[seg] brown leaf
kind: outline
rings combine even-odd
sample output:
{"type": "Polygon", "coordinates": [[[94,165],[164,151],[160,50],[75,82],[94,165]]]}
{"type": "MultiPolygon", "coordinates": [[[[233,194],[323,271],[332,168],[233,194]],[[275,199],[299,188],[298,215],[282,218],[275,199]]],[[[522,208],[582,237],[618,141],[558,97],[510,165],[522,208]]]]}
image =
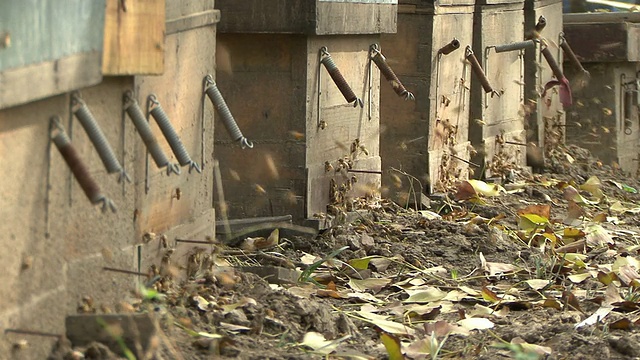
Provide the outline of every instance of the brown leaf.
{"type": "Polygon", "coordinates": [[[483,286],[482,291],[482,295],[483,299],[487,301],[492,303],[496,303],[500,301],[501,300],[496,293],[492,291],[485,286],[483,286]]]}
{"type": "Polygon", "coordinates": [[[342,299],[344,297],[336,291],[335,290],[323,289],[318,289],[316,293],[317,296],[322,297],[329,297],[338,299],[342,299]]]}
{"type": "Polygon", "coordinates": [[[629,265],[624,265],[619,267],[618,272],[619,272],[618,276],[621,282],[627,286],[638,286],[638,280],[640,277],[634,268],[629,265]]]}
{"type": "Polygon", "coordinates": [[[473,198],[477,198],[478,196],[475,190],[472,185],[468,182],[467,181],[463,181],[461,182],[460,182],[456,185],[457,191],[455,195],[455,199],[458,200],[467,200],[473,198]]]}
{"type": "Polygon", "coordinates": [[[581,253],[585,251],[586,247],[586,240],[582,239],[555,249],[557,253],[581,253]]]}
{"type": "Polygon", "coordinates": [[[627,318],[623,318],[609,324],[609,328],[612,329],[616,329],[629,331],[633,329],[634,328],[634,324],[627,318]]]}
{"type": "Polygon", "coordinates": [[[451,324],[443,320],[441,320],[434,323],[425,323],[424,328],[427,335],[431,335],[432,333],[438,338],[446,336],[448,334],[453,333],[464,334],[468,334],[468,331],[459,326],[451,324]]]}
{"type": "Polygon", "coordinates": [[[579,302],[576,296],[570,291],[567,290],[562,292],[562,301],[569,305],[575,310],[582,312],[579,302]]]}
{"type": "Polygon", "coordinates": [[[551,218],[550,217],[550,212],[551,206],[547,204],[537,204],[533,205],[530,205],[522,209],[518,210],[518,215],[531,214],[535,214],[543,217],[547,219],[551,218]]]}
{"type": "Polygon", "coordinates": [[[618,288],[614,284],[610,283],[607,288],[606,292],[605,293],[604,304],[611,305],[609,304],[619,303],[624,301],[624,299],[620,296],[618,288]]]}

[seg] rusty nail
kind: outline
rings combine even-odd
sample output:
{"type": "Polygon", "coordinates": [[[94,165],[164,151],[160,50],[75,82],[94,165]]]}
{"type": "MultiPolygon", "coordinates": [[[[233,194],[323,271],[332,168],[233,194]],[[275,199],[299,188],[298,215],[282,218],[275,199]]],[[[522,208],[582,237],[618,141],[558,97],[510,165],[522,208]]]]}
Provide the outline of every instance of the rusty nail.
{"type": "Polygon", "coordinates": [[[468,160],[462,158],[457,156],[458,155],[450,154],[450,156],[458,160],[468,164],[469,165],[479,168],[480,168],[480,165],[468,160]]]}
{"type": "Polygon", "coordinates": [[[186,239],[177,239],[174,241],[178,242],[189,243],[198,244],[202,244],[213,245],[216,243],[209,241],[198,240],[186,239]]]}
{"type": "Polygon", "coordinates": [[[108,267],[103,267],[103,270],[108,271],[117,272],[127,274],[144,276],[148,276],[148,274],[140,272],[128,270],[121,269],[108,267]]]}
{"type": "Polygon", "coordinates": [[[8,333],[14,333],[18,334],[31,335],[49,337],[61,338],[64,336],[60,334],[59,334],[44,332],[31,330],[17,329],[5,329],[5,334],[8,333]]]}
{"type": "Polygon", "coordinates": [[[382,171],[376,170],[363,170],[351,169],[347,169],[347,172],[355,173],[359,173],[376,174],[382,174],[382,171]]]}

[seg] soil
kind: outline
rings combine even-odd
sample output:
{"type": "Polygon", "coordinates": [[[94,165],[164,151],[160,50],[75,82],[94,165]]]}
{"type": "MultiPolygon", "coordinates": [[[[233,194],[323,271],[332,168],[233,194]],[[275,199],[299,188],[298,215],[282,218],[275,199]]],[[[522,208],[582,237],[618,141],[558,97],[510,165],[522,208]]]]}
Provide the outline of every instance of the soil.
{"type": "MultiPolygon", "coordinates": [[[[425,359],[437,358],[464,359],[640,359],[640,300],[638,268],[632,260],[639,256],[640,222],[632,209],[638,207],[640,183],[617,169],[601,164],[583,149],[568,146],[546,159],[547,174],[516,173],[514,183],[502,185],[510,191],[496,196],[481,196],[482,201],[460,200],[460,187],[432,200],[430,211],[407,209],[380,198],[359,199],[356,220],[336,225],[317,235],[281,237],[276,245],[251,252],[217,245],[211,253],[201,254],[185,281],[165,275],[153,285],[163,296],[158,298],[143,297],[121,308],[132,311],[153,313],[161,327],[154,349],[156,359],[310,359],[314,358],[377,359],[425,359]],[[244,266],[275,266],[299,270],[299,278],[272,285],[256,274],[239,270],[244,266]],[[550,205],[549,223],[527,233],[521,218],[529,205],[550,205]],[[579,205],[582,217],[566,219],[576,210],[568,200],[567,185],[573,185],[585,199],[598,198],[599,202],[579,205]],[[579,188],[593,176],[598,177],[603,196],[579,188]],[[330,344],[326,348],[312,349],[318,343],[304,340],[307,333],[318,333],[330,344]],[[588,236],[596,224],[610,236],[599,242],[588,236]],[[596,312],[608,307],[612,310],[589,324],[576,326],[596,312]],[[398,347],[404,355],[396,356],[383,345],[383,339],[398,347]],[[621,261],[628,261],[631,273],[620,272],[621,261]],[[481,326],[462,325],[465,319],[477,320],[481,326]],[[528,284],[531,279],[543,280],[541,287],[528,284]],[[617,201],[629,211],[618,212],[617,201]],[[584,232],[575,238],[569,235],[575,230],[584,232]],[[416,304],[409,297],[424,295],[416,304]]],[[[72,349],[69,343],[61,343],[50,359],[77,358],[110,359],[119,357],[98,344],[72,349]]]]}

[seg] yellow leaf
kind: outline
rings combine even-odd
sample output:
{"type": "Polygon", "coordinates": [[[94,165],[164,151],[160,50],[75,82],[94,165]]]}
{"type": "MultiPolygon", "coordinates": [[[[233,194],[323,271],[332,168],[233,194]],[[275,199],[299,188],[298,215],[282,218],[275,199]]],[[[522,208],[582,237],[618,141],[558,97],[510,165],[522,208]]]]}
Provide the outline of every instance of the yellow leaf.
{"type": "Polygon", "coordinates": [[[348,261],[349,265],[350,265],[356,269],[361,270],[367,269],[370,262],[373,257],[367,256],[369,257],[365,257],[356,259],[352,259],[348,261]]]}
{"type": "Polygon", "coordinates": [[[471,179],[467,181],[473,188],[476,192],[481,195],[490,197],[497,196],[501,193],[506,193],[506,190],[501,186],[497,184],[489,184],[485,182],[478,180],[471,179]]]}
{"type": "Polygon", "coordinates": [[[405,358],[401,350],[401,344],[399,338],[390,334],[383,332],[380,336],[381,341],[385,347],[388,355],[389,355],[389,360],[402,360],[405,358]]]}

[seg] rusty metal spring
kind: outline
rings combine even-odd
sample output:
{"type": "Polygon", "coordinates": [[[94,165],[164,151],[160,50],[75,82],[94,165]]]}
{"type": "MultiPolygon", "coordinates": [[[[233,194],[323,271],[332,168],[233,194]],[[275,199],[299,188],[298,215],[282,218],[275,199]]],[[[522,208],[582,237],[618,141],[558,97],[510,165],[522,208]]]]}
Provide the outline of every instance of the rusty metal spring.
{"type": "Polygon", "coordinates": [[[354,107],[357,107],[358,103],[362,108],[364,105],[362,100],[357,97],[339,70],[337,66],[333,60],[326,47],[322,47],[320,51],[321,51],[321,59],[320,61],[324,66],[332,79],[348,103],[353,103],[354,107]]]}
{"type": "Polygon", "coordinates": [[[178,135],[167,115],[164,111],[154,94],[148,96],[148,103],[154,107],[149,112],[151,116],[155,119],[158,125],[170,146],[180,165],[183,166],[189,166],[189,171],[195,168],[198,173],[202,173],[197,163],[192,160],[187,150],[178,135]]]}
{"type": "Polygon", "coordinates": [[[168,158],[160,146],[152,131],[150,126],[136,100],[134,99],[131,91],[127,91],[124,95],[124,106],[125,110],[129,116],[137,130],[151,156],[158,167],[161,168],[166,167],[167,175],[173,173],[180,174],[180,167],[176,164],[171,164],[168,158]]]}
{"type": "Polygon", "coordinates": [[[402,97],[406,100],[415,100],[414,95],[406,89],[399,79],[395,73],[386,61],[386,59],[381,52],[379,46],[376,44],[372,44],[370,50],[372,54],[371,58],[385,78],[391,84],[394,91],[397,95],[402,97]]]}
{"type": "Polygon", "coordinates": [[[561,33],[560,36],[560,46],[567,57],[571,63],[583,73],[587,75],[588,77],[589,73],[586,69],[585,69],[568,43],[565,38],[563,33],[561,33]]]}
{"type": "Polygon", "coordinates": [[[73,93],[71,99],[73,105],[78,105],[78,107],[73,111],[76,117],[82,125],[100,157],[108,173],[119,173],[118,182],[122,182],[123,178],[130,182],[132,181],[124,170],[117,158],[105,135],[99,126],[95,118],[87,106],[77,93],[73,93]]]}
{"type": "Polygon", "coordinates": [[[498,53],[513,51],[518,50],[522,50],[531,47],[535,47],[536,43],[534,40],[525,40],[527,41],[516,42],[508,44],[494,46],[495,52],[498,53]]]}
{"type": "Polygon", "coordinates": [[[105,212],[110,208],[114,213],[117,210],[112,200],[103,195],[99,186],[89,172],[79,155],[77,151],[73,146],[69,138],[60,124],[58,118],[52,118],[52,140],[58,149],[61,155],[65,161],[90,202],[95,205],[102,204],[102,211],[105,212]],[[53,135],[54,131],[57,134],[53,135]]]}
{"type": "Polygon", "coordinates": [[[455,37],[452,41],[438,50],[438,54],[445,55],[447,55],[456,50],[460,47],[460,42],[455,37]]]}
{"type": "Polygon", "coordinates": [[[205,82],[205,92],[220,116],[223,123],[233,141],[239,141],[242,149],[247,148],[253,148],[253,143],[248,140],[243,134],[236,122],[218,88],[211,75],[207,75],[204,80],[205,82]]]}
{"type": "Polygon", "coordinates": [[[468,45],[465,50],[465,57],[469,62],[473,71],[478,78],[485,92],[488,93],[497,94],[490,84],[489,80],[483,70],[473,51],[471,49],[468,45]]]}
{"type": "Polygon", "coordinates": [[[546,60],[556,79],[560,80],[564,78],[563,72],[559,65],[551,53],[548,47],[545,46],[541,51],[542,54],[546,60]]]}

